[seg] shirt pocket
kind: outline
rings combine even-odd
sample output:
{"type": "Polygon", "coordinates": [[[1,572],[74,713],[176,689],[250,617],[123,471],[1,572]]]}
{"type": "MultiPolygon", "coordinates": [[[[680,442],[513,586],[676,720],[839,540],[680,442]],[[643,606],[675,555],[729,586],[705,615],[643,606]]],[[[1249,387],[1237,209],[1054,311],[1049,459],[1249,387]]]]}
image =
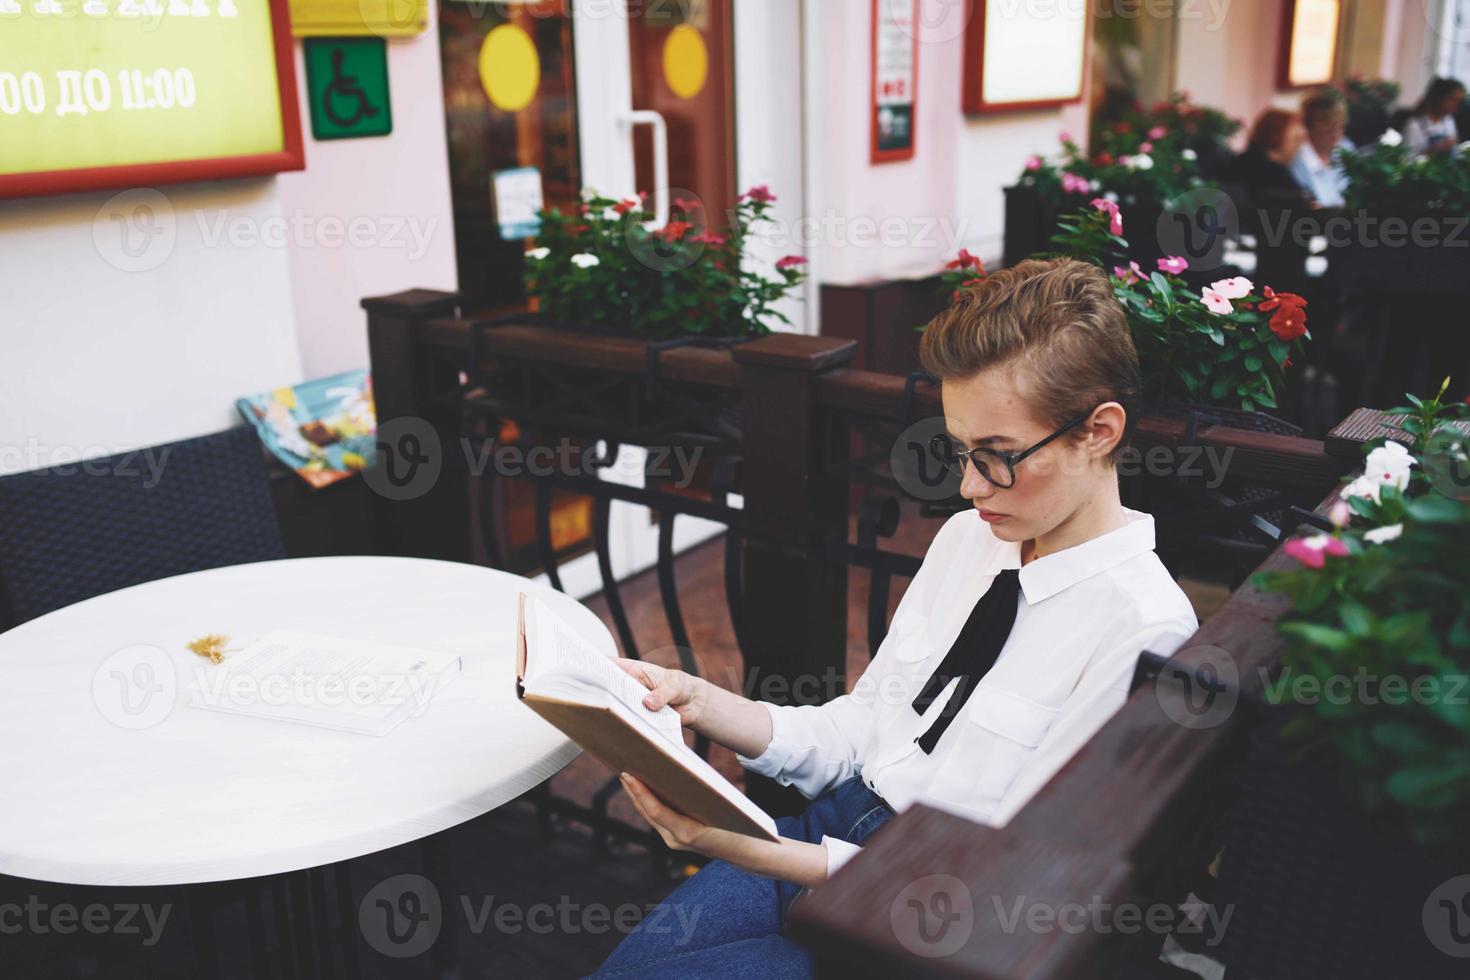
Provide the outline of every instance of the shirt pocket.
{"type": "Polygon", "coordinates": [[[1045,706],[1006,689],[981,683],[936,749],[945,752],[935,783],[935,790],[946,801],[987,814],[997,805],[1040,745],[1056,718],[1058,709],[1045,706]],[[944,744],[951,736],[955,739],[947,748],[944,744]]]}

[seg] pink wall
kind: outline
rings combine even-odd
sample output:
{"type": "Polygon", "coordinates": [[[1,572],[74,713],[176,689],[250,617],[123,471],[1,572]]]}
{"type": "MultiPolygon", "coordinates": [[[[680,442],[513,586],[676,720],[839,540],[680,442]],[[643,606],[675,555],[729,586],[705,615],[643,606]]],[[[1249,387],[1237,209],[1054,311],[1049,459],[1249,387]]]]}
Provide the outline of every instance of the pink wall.
{"type": "Polygon", "coordinates": [[[306,132],[307,169],[278,178],[283,215],[297,227],[288,250],[297,335],[304,375],[310,378],[368,365],[365,319],[359,305],[360,298],[415,287],[455,289],[456,273],[437,26],[432,20],[428,32],[415,38],[388,40],[388,69],[394,128],[389,136],[319,142],[311,138],[300,42],[296,44],[302,119],[306,132]]]}

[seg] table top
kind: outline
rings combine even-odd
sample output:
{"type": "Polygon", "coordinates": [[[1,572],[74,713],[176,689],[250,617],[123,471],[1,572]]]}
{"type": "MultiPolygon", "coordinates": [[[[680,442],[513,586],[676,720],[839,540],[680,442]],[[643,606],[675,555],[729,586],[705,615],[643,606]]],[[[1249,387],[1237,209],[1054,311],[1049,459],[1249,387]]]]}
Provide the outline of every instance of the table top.
{"type": "Polygon", "coordinates": [[[319,866],[413,841],[481,815],[543,782],[577,756],[577,746],[516,700],[512,649],[518,591],[538,594],[590,642],[614,656],[617,647],[602,621],[577,601],[525,578],[473,565],[408,558],[333,557],[287,560],[227,567],[152,582],[86,600],[0,634],[0,873],[40,880],[98,885],[171,884],[244,878],[319,866]],[[226,634],[236,648],[276,628],[461,653],[463,672],[435,693],[425,710],[382,737],[209,710],[189,704],[191,692],[212,663],[186,649],[187,642],[210,633],[226,634]]]}

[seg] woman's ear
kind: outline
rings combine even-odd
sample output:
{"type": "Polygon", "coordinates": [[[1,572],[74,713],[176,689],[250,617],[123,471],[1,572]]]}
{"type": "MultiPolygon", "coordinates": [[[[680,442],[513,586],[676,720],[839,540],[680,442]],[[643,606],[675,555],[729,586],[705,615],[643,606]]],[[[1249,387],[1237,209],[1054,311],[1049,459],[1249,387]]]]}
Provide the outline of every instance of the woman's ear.
{"type": "Polygon", "coordinates": [[[1127,420],[1126,411],[1120,403],[1114,401],[1102,404],[1093,411],[1088,423],[1088,452],[1095,457],[1104,457],[1110,455],[1123,439],[1127,420]]]}

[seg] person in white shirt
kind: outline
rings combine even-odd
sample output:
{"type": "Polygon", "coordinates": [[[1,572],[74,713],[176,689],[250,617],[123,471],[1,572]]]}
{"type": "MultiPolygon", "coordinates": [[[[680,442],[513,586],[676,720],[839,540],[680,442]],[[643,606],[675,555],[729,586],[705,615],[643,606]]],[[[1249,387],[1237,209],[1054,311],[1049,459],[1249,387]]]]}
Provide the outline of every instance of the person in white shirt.
{"type": "Polygon", "coordinates": [[[1356,149],[1346,137],[1347,109],[1341,98],[1332,89],[1325,89],[1304,98],[1301,111],[1308,138],[1298,151],[1290,167],[1292,176],[1317,205],[1324,208],[1340,208],[1344,206],[1347,176],[1340,157],[1341,151],[1356,149]]]}
{"type": "Polygon", "coordinates": [[[814,801],[801,816],[779,819],[780,842],[768,842],[705,826],[665,803],[632,776],[621,777],[634,804],[672,848],[698,851],[716,859],[673,892],[607,959],[597,976],[805,976],[811,969],[806,948],[781,934],[791,903],[803,888],[818,887],[893,815],[920,801],[995,826],[1004,825],[1126,701],[1137,658],[1145,651],[1171,655],[1198,627],[1191,605],[1154,553],[1153,518],[1122,507],[1115,466],[1139,392],[1139,366],[1122,309],[1104,272],[1084,262],[1029,260],[969,285],[925,330],[919,355],[926,370],[939,378],[947,432],[930,445],[936,462],[962,474],[961,494],[974,505],[943,524],[903,597],[877,654],[850,693],[818,706],[778,706],[750,700],[679,670],[628,660],[617,662],[649,689],[646,705],[675,707],[685,725],[732,750],[748,769],[795,787],[814,801]],[[692,923],[688,930],[647,926],[649,921],[692,923]]]}
{"type": "Polygon", "coordinates": [[[1405,128],[1404,139],[1410,151],[1417,155],[1430,155],[1451,152],[1459,142],[1455,114],[1466,99],[1466,86],[1453,78],[1436,77],[1430,83],[1405,128]]]}

